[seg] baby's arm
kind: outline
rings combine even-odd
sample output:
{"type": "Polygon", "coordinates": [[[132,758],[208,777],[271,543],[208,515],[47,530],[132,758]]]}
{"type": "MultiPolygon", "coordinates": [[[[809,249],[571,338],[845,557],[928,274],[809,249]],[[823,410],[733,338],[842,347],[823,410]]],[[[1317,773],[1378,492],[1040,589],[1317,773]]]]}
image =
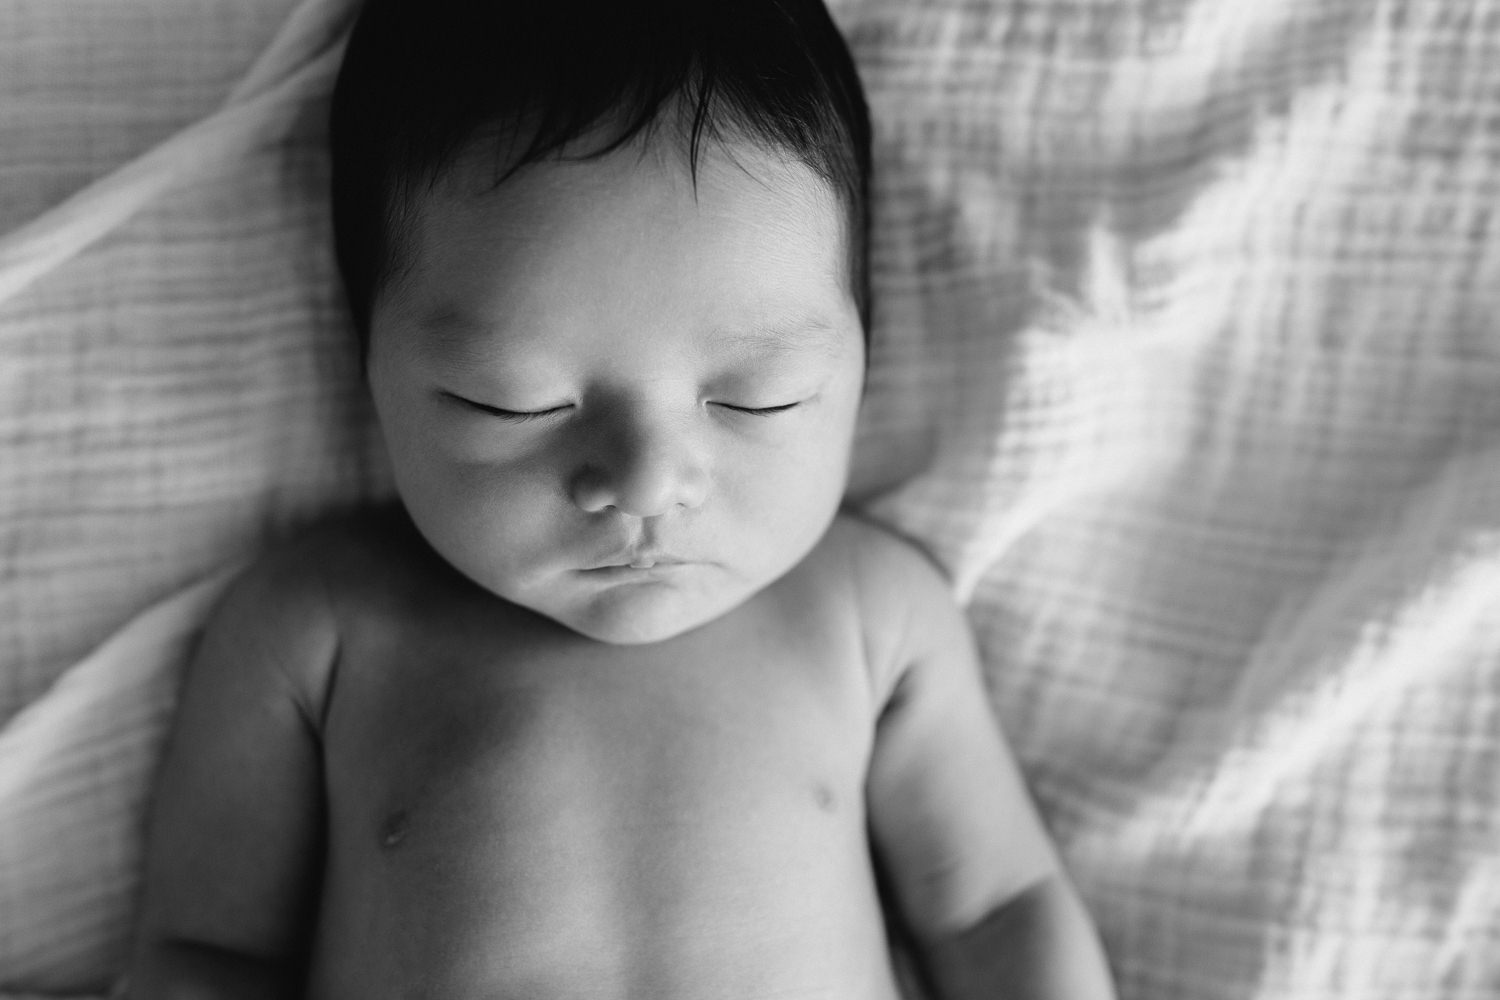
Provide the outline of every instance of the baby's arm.
{"type": "Polygon", "coordinates": [[[149,829],[143,909],[130,976],[130,996],[136,1000],[299,997],[318,886],[323,816],[318,723],[322,690],[336,650],[336,632],[320,587],[297,561],[282,556],[258,567],[237,582],[214,615],[191,666],[155,792],[149,829]]]}
{"type": "Polygon", "coordinates": [[[912,551],[883,545],[866,577],[867,601],[892,610],[877,620],[898,623],[876,647],[891,651],[890,695],[878,726],[867,795],[875,843],[929,983],[943,1000],[1049,998],[1088,1000],[1115,996],[1102,950],[1088,915],[1064,873],[988,707],[970,631],[936,571],[912,551]]]}

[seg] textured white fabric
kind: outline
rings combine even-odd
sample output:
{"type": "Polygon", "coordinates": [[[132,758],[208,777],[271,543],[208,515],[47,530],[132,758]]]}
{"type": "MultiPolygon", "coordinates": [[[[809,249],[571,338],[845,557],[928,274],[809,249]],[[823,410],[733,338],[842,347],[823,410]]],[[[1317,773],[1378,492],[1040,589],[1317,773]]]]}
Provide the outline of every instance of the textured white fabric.
{"type": "MultiPolygon", "coordinates": [[[[1326,997],[1461,1000],[1500,996],[1500,329],[1500,208],[1500,0],[990,0],[841,0],[834,5],[864,71],[877,123],[876,327],[854,493],[868,510],[927,546],[949,570],[979,632],[994,704],[1100,927],[1126,999],[1219,1000],[1326,997]]],[[[183,651],[221,576],[183,591],[314,514],[383,491],[385,478],[351,361],[327,249],[320,125],[346,0],[55,0],[0,6],[0,721],[0,984],[0,993],[103,993],[119,967],[138,861],[140,810],[183,651]]]]}

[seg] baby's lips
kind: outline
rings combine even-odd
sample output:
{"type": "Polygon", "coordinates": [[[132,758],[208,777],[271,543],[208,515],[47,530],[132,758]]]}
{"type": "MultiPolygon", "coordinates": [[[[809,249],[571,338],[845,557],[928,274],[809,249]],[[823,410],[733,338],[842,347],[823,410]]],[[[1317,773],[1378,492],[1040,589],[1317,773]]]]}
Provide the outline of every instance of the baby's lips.
{"type": "Polygon", "coordinates": [[[585,568],[591,570],[617,568],[647,569],[659,566],[681,565],[691,561],[659,550],[638,550],[622,552],[609,556],[585,568]]]}

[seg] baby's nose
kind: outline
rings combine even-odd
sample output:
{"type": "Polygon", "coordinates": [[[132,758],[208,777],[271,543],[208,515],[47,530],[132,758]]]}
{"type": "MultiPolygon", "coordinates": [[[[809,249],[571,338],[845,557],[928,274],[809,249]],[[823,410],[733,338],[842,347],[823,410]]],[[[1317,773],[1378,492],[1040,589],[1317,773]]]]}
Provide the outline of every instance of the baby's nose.
{"type": "Polygon", "coordinates": [[[708,494],[709,473],[693,441],[683,434],[664,427],[635,426],[617,431],[595,458],[577,471],[571,484],[572,500],[583,510],[594,513],[612,509],[620,513],[641,518],[661,516],[677,509],[697,509],[708,494]]]}

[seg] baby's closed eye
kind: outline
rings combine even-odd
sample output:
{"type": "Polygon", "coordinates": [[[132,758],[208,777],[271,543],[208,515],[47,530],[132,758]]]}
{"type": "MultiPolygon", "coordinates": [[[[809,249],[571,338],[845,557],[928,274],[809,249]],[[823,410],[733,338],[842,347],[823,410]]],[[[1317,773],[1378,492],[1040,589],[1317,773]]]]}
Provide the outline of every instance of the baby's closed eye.
{"type": "Polygon", "coordinates": [[[444,390],[443,396],[465,407],[478,412],[513,422],[525,422],[562,414],[573,408],[573,404],[567,403],[526,408],[516,408],[504,407],[483,402],[444,390]]]}
{"type": "Polygon", "coordinates": [[[713,404],[735,412],[750,415],[764,417],[786,412],[800,406],[804,401],[797,401],[783,404],[763,406],[745,406],[722,402],[716,402],[713,404]]]}

